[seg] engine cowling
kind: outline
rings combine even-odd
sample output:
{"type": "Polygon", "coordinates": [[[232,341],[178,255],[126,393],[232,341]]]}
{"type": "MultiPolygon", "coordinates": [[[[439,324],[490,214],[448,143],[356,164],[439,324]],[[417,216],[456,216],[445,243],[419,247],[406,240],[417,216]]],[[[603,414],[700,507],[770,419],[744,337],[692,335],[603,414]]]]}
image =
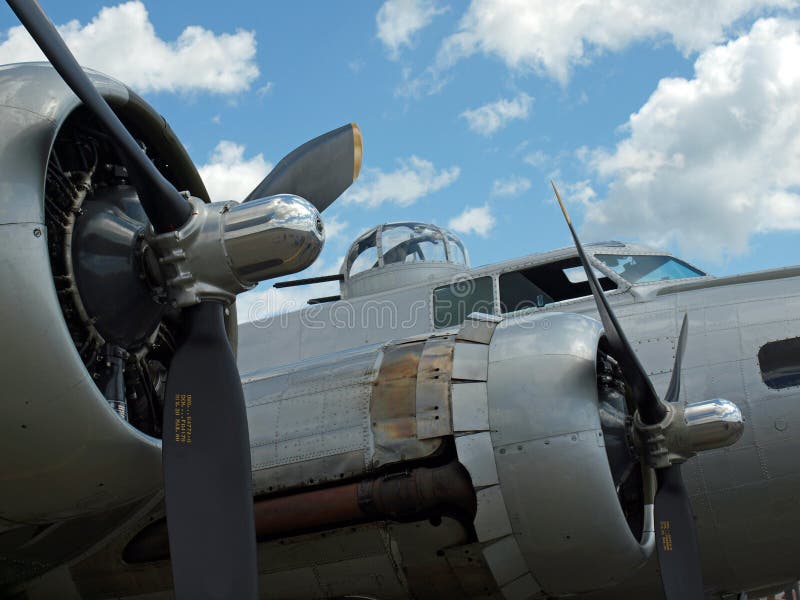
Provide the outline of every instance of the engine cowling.
{"type": "MultiPolygon", "coordinates": [[[[101,391],[104,385],[102,369],[96,363],[87,369],[89,351],[81,352],[87,339],[75,327],[95,323],[102,329],[104,315],[80,313],[73,305],[65,312],[66,297],[75,296],[74,281],[65,281],[54,265],[54,255],[65,260],[77,257],[69,248],[52,248],[56,240],[55,222],[68,222],[69,212],[45,202],[53,185],[80,185],[77,180],[66,182],[48,168],[59,140],[73,133],[68,129],[78,119],[96,130],[75,96],[48,63],[35,63],[0,67],[0,257],[0,326],[3,332],[4,348],[0,369],[3,388],[0,406],[0,453],[4,457],[0,471],[3,493],[0,497],[0,518],[15,523],[46,523],[121,506],[156,491],[161,485],[161,450],[157,432],[144,426],[134,427],[120,415],[101,391]]],[[[189,157],[161,116],[120,82],[95,72],[88,72],[93,83],[136,135],[159,157],[158,165],[176,186],[208,201],[207,193],[189,157]]],[[[111,183],[122,168],[110,149],[99,157],[98,174],[103,169],[103,194],[115,196],[130,208],[129,189],[121,182],[116,193],[111,183]]],[[[106,336],[117,333],[124,338],[130,330],[140,337],[150,335],[164,310],[136,303],[142,313],[133,327],[104,331],[106,336]]],[[[135,232],[117,228],[124,246],[135,232]]],[[[125,206],[116,222],[131,223],[125,206]]],[[[124,312],[124,306],[107,306],[108,314],[124,312]]],[[[96,310],[89,298],[85,298],[88,312],[96,310]]],[[[108,365],[121,357],[108,354],[108,365]]],[[[64,154],[60,156],[65,171],[69,169],[64,154]]],[[[236,317],[229,315],[234,335],[236,317]]],[[[77,274],[88,282],[86,272],[77,274]]]]}
{"type": "MultiPolygon", "coordinates": [[[[533,319],[511,320],[498,325],[490,343],[487,388],[492,447],[498,476],[498,486],[478,491],[478,521],[483,509],[486,523],[498,523],[514,537],[496,544],[509,554],[518,549],[537,587],[552,595],[568,594],[607,587],[627,578],[646,561],[653,549],[652,508],[644,505],[641,477],[634,475],[618,492],[612,473],[619,457],[607,446],[598,387],[598,359],[603,347],[602,327],[597,321],[573,314],[545,314],[533,319]]],[[[484,552],[492,555],[491,545],[484,552]]]]}

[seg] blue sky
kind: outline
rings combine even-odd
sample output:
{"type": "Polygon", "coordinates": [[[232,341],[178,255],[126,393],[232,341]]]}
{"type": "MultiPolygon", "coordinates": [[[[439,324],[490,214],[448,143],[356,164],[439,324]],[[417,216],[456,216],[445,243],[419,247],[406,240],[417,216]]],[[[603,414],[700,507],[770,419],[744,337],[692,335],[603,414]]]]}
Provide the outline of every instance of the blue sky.
{"type": "MultiPolygon", "coordinates": [[[[41,1],[82,62],[127,82],[168,118],[219,200],[240,199],[284,154],[308,139],[353,120],[362,127],[365,149],[361,181],[325,213],[331,239],[313,273],[334,272],[351,239],[380,221],[426,220],[459,229],[475,266],[570,244],[570,240],[547,183],[551,176],[560,185],[586,241],[613,238],[663,245],[718,275],[799,263],[800,206],[800,25],[796,0],[601,1],[475,0],[469,3],[438,0],[389,0],[385,2],[151,2],[61,2],[41,1]]],[[[0,62],[34,59],[36,55],[8,7],[0,8],[0,62]]]]}

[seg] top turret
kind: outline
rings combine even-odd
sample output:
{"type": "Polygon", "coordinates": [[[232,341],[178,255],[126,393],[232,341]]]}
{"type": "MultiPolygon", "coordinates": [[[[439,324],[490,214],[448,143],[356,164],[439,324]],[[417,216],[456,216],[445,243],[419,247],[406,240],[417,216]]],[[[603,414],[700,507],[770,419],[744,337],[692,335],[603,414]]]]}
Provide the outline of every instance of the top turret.
{"type": "Polygon", "coordinates": [[[450,273],[454,275],[469,269],[468,255],[460,239],[452,233],[435,225],[409,222],[380,225],[369,230],[358,238],[350,247],[340,271],[344,278],[341,284],[342,298],[349,298],[367,295],[416,284],[429,280],[438,280],[450,273]]]}

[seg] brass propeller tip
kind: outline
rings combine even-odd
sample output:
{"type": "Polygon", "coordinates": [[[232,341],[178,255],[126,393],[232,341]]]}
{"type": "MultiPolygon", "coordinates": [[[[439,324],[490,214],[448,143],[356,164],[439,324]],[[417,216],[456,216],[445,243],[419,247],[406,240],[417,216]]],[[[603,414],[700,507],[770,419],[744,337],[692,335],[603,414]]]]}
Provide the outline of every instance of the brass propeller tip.
{"type": "Polygon", "coordinates": [[[555,184],[553,180],[549,180],[554,191],[556,197],[567,222],[567,223],[571,225],[571,220],[566,208],[562,200],[555,184]]]}
{"type": "Polygon", "coordinates": [[[354,158],[353,171],[353,182],[357,179],[359,175],[363,158],[363,138],[359,126],[355,123],[351,123],[353,131],[354,158]]]}

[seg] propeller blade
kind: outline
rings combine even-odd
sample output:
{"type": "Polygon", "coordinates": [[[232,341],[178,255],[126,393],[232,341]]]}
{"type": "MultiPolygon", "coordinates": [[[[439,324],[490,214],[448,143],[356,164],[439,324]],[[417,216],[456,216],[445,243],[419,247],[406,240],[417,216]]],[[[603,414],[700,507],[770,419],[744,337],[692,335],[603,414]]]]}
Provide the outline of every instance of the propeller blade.
{"type": "Polygon", "coordinates": [[[676,464],[657,472],[658,482],[658,490],[655,497],[655,521],[657,536],[657,549],[664,595],[667,600],[703,600],[704,596],[700,556],[695,523],[688,495],[683,481],[680,464],[676,464]]]}
{"type": "Polygon", "coordinates": [[[163,454],[168,533],[176,598],[192,599],[221,598],[257,599],[257,572],[249,436],[244,399],[238,370],[225,331],[223,306],[220,302],[208,301],[183,310],[188,333],[172,360],[168,376],[164,407],[163,454]]]}
{"type": "Polygon", "coordinates": [[[108,131],[126,160],[126,166],[144,209],[156,231],[160,233],[178,228],[186,222],[191,213],[190,205],[158,170],[99,93],[81,68],[52,23],[36,0],[7,0],[8,4],[61,77],[84,104],[89,108],[108,131]]]}
{"type": "Polygon", "coordinates": [[[342,194],[357,178],[360,170],[363,153],[363,146],[361,133],[357,124],[351,123],[326,133],[305,143],[286,155],[264,179],[243,201],[248,201],[272,195],[285,193],[298,195],[309,201],[321,212],[342,194]]]}
{"type": "Polygon", "coordinates": [[[670,383],[664,399],[668,403],[674,403],[678,401],[680,392],[680,383],[682,363],[685,350],[688,331],[688,314],[684,314],[683,320],[676,349],[675,358],[670,383]]]}
{"type": "Polygon", "coordinates": [[[632,390],[641,419],[645,424],[654,424],[660,422],[666,414],[666,409],[658,397],[649,378],[632,348],[602,290],[571,221],[565,206],[552,179],[551,184],[568,225],[589,283],[609,343],[614,353],[614,357],[619,363],[626,381],[632,390]]]}

